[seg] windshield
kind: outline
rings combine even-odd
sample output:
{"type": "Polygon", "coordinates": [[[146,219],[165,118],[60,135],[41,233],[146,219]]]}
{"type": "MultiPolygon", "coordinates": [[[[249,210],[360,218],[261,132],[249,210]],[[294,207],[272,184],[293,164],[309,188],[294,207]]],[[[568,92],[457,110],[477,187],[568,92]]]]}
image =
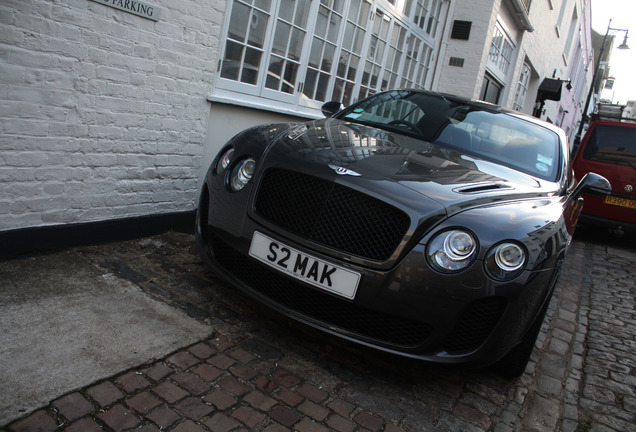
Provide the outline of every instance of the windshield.
{"type": "Polygon", "coordinates": [[[605,125],[597,125],[591,131],[583,153],[583,157],[588,160],[626,165],[636,167],[636,127],[605,125]]]}
{"type": "Polygon", "coordinates": [[[474,103],[452,97],[407,90],[397,90],[376,95],[346,109],[336,116],[341,119],[375,127],[406,135],[492,161],[546,180],[555,181],[559,174],[560,141],[558,135],[552,131],[539,125],[491,108],[487,105],[474,103]]]}

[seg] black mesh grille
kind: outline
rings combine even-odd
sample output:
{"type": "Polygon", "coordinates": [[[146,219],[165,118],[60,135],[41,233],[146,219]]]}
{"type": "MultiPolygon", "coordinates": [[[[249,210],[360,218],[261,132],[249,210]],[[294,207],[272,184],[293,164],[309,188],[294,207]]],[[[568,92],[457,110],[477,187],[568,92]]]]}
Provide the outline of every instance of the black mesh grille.
{"type": "Polygon", "coordinates": [[[467,309],[463,314],[447,341],[444,347],[447,352],[451,354],[455,354],[469,352],[475,350],[485,341],[501,318],[506,306],[506,302],[505,298],[499,297],[491,297],[478,300],[470,304],[467,309]]]}
{"type": "Polygon", "coordinates": [[[427,324],[398,317],[364,308],[357,305],[309,287],[277,272],[262,264],[239,253],[217,237],[213,235],[213,251],[217,262],[228,271],[256,291],[279,305],[321,322],[326,326],[338,328],[383,342],[406,347],[413,347],[421,345],[431,333],[432,327],[427,324]]]}
{"type": "Polygon", "coordinates": [[[255,204],[256,213],[272,223],[304,237],[336,249],[374,260],[385,260],[389,258],[407,232],[410,222],[408,215],[395,207],[357,191],[322,179],[283,169],[268,169],[264,175],[255,204]]]}

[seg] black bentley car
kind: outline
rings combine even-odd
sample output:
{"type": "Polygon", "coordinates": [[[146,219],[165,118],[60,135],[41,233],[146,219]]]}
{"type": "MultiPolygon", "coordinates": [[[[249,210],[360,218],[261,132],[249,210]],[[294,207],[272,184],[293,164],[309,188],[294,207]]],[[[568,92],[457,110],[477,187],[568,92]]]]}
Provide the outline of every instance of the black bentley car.
{"type": "Polygon", "coordinates": [[[305,123],[268,124],[244,130],[225,144],[207,172],[198,207],[196,237],[201,257],[224,279],[256,300],[296,320],[342,338],[396,354],[434,362],[463,363],[478,367],[496,364],[502,374],[514,377],[523,373],[538,334],[581,209],[581,193],[605,195],[611,187],[605,178],[590,173],[577,185],[573,184],[567,143],[563,131],[547,123],[493,105],[442,94],[413,90],[396,90],[377,94],[344,109],[333,101],[322,106],[326,118],[305,123]]]}

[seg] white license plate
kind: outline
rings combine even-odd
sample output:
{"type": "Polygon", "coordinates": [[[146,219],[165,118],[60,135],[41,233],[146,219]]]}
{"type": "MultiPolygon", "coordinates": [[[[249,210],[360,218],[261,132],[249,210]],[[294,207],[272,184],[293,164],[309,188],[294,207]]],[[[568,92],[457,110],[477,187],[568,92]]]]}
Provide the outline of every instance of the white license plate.
{"type": "Polygon", "coordinates": [[[272,267],[295,278],[322,289],[352,300],[355,296],[361,274],[317,258],[297,250],[278,241],[270,238],[256,231],[253,235],[249,255],[272,267]]]}

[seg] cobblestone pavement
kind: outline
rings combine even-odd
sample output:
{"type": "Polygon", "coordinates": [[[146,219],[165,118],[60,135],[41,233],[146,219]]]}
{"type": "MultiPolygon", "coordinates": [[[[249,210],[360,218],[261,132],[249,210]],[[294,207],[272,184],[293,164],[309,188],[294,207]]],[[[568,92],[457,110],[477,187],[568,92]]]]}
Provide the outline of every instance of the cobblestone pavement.
{"type": "Polygon", "coordinates": [[[80,248],[75,251],[93,261],[96,277],[113,276],[129,280],[141,286],[147,293],[187,312],[193,318],[210,324],[215,335],[154,363],[143,365],[58,398],[46,406],[1,429],[15,431],[93,431],[102,430],[179,431],[342,431],[571,431],[636,431],[636,326],[634,270],[636,251],[630,238],[611,248],[586,238],[574,240],[526,374],[516,380],[506,380],[487,370],[473,371],[416,362],[357,347],[292,322],[257,305],[218,281],[203,265],[195,251],[193,236],[169,232],[160,236],[121,243],[80,248]]]}

